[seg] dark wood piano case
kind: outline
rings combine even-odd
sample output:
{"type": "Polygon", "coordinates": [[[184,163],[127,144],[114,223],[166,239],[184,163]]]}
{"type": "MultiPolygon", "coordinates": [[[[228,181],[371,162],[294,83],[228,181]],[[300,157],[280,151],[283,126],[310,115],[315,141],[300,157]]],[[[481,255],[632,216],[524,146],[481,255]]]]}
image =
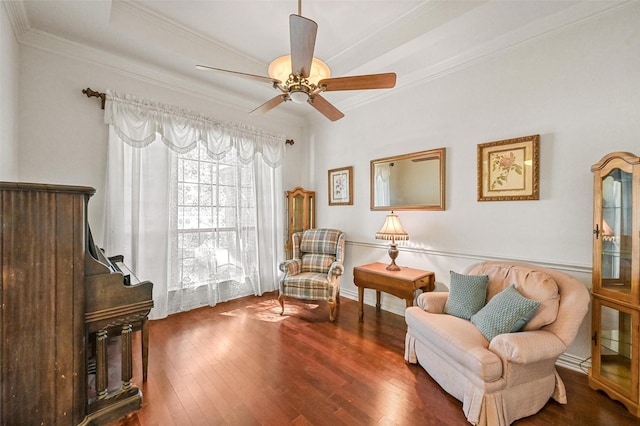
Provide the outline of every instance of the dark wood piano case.
{"type": "MultiPolygon", "coordinates": [[[[95,274],[102,273],[107,281],[113,281],[115,274],[106,267],[101,272],[88,249],[87,203],[95,189],[87,187],[0,182],[0,350],[1,354],[0,425],[60,425],[101,424],[141,406],[141,392],[129,382],[124,390],[103,396],[102,401],[90,398],[88,387],[89,342],[99,333],[107,335],[113,331],[87,318],[88,314],[119,326],[116,334],[127,333],[126,322],[133,311],[133,320],[144,320],[153,304],[151,297],[151,283],[146,283],[146,291],[132,302],[140,309],[125,309],[126,315],[117,321],[118,307],[101,305],[93,299],[88,288],[103,281],[95,274]],[[101,307],[101,312],[87,312],[87,305],[101,307]]],[[[120,273],[118,287],[126,288],[120,273]]],[[[129,358],[126,369],[131,370],[129,358]]]]}

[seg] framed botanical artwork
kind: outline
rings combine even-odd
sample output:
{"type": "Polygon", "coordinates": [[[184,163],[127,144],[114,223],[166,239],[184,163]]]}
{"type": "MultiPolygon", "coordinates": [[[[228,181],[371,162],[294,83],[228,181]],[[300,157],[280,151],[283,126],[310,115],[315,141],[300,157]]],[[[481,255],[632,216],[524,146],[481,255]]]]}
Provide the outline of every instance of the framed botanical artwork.
{"type": "Polygon", "coordinates": [[[477,145],[477,181],[478,201],[539,200],[539,135],[528,136],[486,143],[477,145]]]}
{"type": "Polygon", "coordinates": [[[332,169],[328,171],[328,183],[329,205],[353,205],[353,180],[352,182],[353,166],[343,167],[345,168],[332,169]]]}

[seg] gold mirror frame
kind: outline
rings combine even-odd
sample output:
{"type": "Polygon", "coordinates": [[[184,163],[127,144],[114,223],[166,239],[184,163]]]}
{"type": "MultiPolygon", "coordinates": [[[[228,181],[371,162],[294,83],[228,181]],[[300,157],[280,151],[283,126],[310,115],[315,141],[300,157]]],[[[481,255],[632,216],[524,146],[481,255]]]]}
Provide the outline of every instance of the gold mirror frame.
{"type": "Polygon", "coordinates": [[[439,148],[431,150],[372,160],[370,164],[370,206],[371,210],[387,211],[392,210],[445,210],[446,193],[445,188],[446,148],[439,148]]]}

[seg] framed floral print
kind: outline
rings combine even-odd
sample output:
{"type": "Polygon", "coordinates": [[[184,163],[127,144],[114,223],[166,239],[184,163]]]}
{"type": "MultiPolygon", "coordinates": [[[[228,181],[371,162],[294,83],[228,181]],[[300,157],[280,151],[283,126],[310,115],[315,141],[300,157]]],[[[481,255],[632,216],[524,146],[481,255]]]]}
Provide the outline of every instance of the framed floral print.
{"type": "Polygon", "coordinates": [[[517,138],[479,144],[477,150],[477,180],[478,201],[539,200],[539,134],[517,138]]]}
{"type": "Polygon", "coordinates": [[[328,183],[329,205],[353,205],[353,184],[352,182],[353,166],[334,169],[328,171],[328,183]]]}

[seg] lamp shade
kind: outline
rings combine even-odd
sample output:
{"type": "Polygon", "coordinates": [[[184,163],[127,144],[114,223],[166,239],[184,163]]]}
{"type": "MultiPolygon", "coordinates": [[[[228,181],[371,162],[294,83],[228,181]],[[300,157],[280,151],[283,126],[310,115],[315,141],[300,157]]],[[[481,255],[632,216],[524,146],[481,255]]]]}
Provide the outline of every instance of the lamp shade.
{"type": "Polygon", "coordinates": [[[400,223],[398,216],[392,211],[391,213],[387,215],[384,223],[382,227],[376,234],[375,238],[378,239],[396,241],[409,240],[409,236],[400,223]]]}

